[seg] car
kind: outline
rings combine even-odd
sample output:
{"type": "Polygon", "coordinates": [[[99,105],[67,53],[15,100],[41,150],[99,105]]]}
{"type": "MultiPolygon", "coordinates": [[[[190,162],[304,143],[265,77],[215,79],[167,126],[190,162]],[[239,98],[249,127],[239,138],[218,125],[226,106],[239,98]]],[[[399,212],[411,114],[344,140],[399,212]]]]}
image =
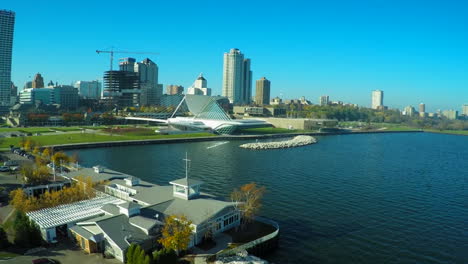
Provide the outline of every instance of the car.
{"type": "Polygon", "coordinates": [[[0,172],[6,172],[10,170],[11,169],[7,166],[1,166],[0,168],[0,172]]]}
{"type": "Polygon", "coordinates": [[[32,264],[60,264],[60,262],[56,260],[48,258],[39,258],[41,259],[36,259],[32,260],[32,264]]]}

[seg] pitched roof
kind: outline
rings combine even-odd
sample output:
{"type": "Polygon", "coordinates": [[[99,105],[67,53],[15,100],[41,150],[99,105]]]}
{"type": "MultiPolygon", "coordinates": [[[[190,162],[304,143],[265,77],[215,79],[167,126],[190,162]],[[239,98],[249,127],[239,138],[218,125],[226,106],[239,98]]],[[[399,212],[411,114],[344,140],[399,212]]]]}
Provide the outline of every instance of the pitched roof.
{"type": "Polygon", "coordinates": [[[127,216],[121,214],[104,220],[98,221],[96,224],[105,234],[111,240],[121,249],[124,250],[129,247],[130,243],[135,243],[139,244],[149,239],[153,239],[153,237],[145,234],[141,229],[130,224],[127,216]]]}
{"type": "Polygon", "coordinates": [[[182,178],[169,182],[172,184],[180,185],[185,186],[192,186],[199,185],[203,184],[203,182],[198,180],[192,179],[182,178]]]}
{"type": "Polygon", "coordinates": [[[222,215],[228,210],[232,210],[233,204],[232,202],[218,200],[213,197],[205,195],[202,195],[194,199],[187,200],[176,198],[172,200],[162,203],[147,207],[146,210],[151,209],[156,212],[160,212],[166,215],[184,215],[196,225],[203,223],[205,221],[217,216],[222,215]]]}

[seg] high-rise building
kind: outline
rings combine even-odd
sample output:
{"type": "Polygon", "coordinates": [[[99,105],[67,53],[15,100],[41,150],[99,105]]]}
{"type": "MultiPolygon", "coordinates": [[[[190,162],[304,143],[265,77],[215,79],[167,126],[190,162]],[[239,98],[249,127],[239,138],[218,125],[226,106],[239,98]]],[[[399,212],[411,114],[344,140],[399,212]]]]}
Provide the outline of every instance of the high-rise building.
{"type": "Polygon", "coordinates": [[[184,87],[180,85],[173,85],[171,84],[166,86],[166,94],[171,95],[179,95],[183,94],[184,90],[184,87]]]}
{"type": "Polygon", "coordinates": [[[14,105],[18,100],[18,87],[13,84],[15,83],[11,82],[11,87],[10,92],[11,90],[10,95],[11,93],[10,100],[10,105],[14,105]]]}
{"type": "Polygon", "coordinates": [[[7,107],[11,105],[11,72],[12,58],[13,38],[15,18],[15,13],[11,11],[4,10],[0,10],[0,106],[7,107]]]}
{"type": "Polygon", "coordinates": [[[446,117],[447,119],[454,120],[458,118],[458,111],[454,110],[445,110],[442,112],[442,116],[446,117]]]}
{"type": "Polygon", "coordinates": [[[161,99],[162,93],[162,89],[158,89],[158,66],[152,61],[148,57],[142,61],[135,64],[134,71],[138,73],[140,78],[140,87],[141,91],[140,100],[140,105],[159,105],[161,99]]]}
{"type": "Polygon", "coordinates": [[[415,108],[412,106],[408,106],[404,108],[403,114],[407,116],[411,116],[410,117],[414,115],[415,113],[415,108]]]}
{"type": "Polygon", "coordinates": [[[23,87],[23,91],[25,89],[32,88],[32,81],[27,81],[23,87]]]}
{"type": "Polygon", "coordinates": [[[383,100],[384,96],[383,91],[379,90],[375,90],[373,91],[372,92],[372,109],[382,109],[383,107],[383,100]]]}
{"type": "Polygon", "coordinates": [[[55,103],[54,98],[54,92],[53,88],[26,88],[21,91],[19,96],[19,100],[20,104],[42,104],[47,105],[55,103]]]}
{"type": "Polygon", "coordinates": [[[252,77],[251,64],[251,60],[249,59],[244,59],[243,64],[243,83],[244,81],[242,95],[242,100],[244,104],[249,104],[251,103],[252,93],[252,77]]]}
{"type": "Polygon", "coordinates": [[[211,88],[208,88],[207,85],[207,80],[200,74],[198,78],[197,78],[192,86],[187,89],[187,94],[192,95],[200,95],[211,96],[211,88]]]}
{"type": "Polygon", "coordinates": [[[32,82],[32,88],[44,88],[44,80],[40,73],[37,73],[34,78],[32,82]]]}
{"type": "Polygon", "coordinates": [[[421,113],[425,113],[425,104],[424,103],[420,103],[419,106],[419,112],[421,113]]]}
{"type": "Polygon", "coordinates": [[[106,71],[104,74],[104,86],[102,98],[104,102],[108,108],[121,107],[137,106],[139,104],[140,90],[140,86],[139,77],[137,73],[128,71],[106,71]]]}
{"type": "Polygon", "coordinates": [[[270,103],[270,88],[271,82],[264,77],[262,77],[262,78],[256,81],[256,90],[255,103],[258,105],[269,105],[270,103]]]}
{"type": "Polygon", "coordinates": [[[462,114],[466,117],[468,117],[468,104],[466,104],[462,106],[462,114]]]}
{"type": "Polygon", "coordinates": [[[223,80],[222,95],[228,98],[231,103],[236,104],[246,104],[250,103],[251,98],[251,94],[252,72],[250,69],[250,59],[244,59],[244,55],[237,49],[231,49],[229,53],[224,53],[223,80]]]}
{"type": "Polygon", "coordinates": [[[325,106],[329,104],[329,96],[327,95],[322,95],[324,96],[320,96],[319,101],[320,106],[325,106]]]}
{"type": "Polygon", "coordinates": [[[77,81],[74,85],[74,87],[78,89],[79,96],[82,98],[87,99],[100,99],[101,95],[101,84],[99,81],[95,80],[96,81],[77,81]]]}

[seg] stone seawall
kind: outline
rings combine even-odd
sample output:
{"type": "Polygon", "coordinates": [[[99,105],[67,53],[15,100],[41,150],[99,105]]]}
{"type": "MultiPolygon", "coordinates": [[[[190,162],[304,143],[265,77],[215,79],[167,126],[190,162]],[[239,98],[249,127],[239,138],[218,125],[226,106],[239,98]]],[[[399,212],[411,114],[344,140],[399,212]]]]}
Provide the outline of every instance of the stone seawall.
{"type": "Polygon", "coordinates": [[[299,135],[289,140],[272,142],[263,142],[249,143],[240,145],[241,148],[259,150],[273,149],[286,148],[298,147],[316,143],[317,142],[315,138],[311,136],[305,135],[299,135]]]}

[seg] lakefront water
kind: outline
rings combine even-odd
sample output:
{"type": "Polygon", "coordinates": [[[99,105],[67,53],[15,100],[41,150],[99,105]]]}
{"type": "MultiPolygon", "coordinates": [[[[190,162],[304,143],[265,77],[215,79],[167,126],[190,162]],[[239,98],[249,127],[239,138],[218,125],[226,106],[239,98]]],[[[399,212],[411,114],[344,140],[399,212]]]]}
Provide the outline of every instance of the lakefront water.
{"type": "Polygon", "coordinates": [[[268,188],[261,214],[279,222],[281,229],[280,248],[265,258],[275,263],[468,263],[468,137],[425,133],[390,134],[345,135],[318,137],[318,143],[298,148],[256,151],[238,148],[240,144],[254,141],[209,142],[121,147],[79,150],[82,165],[89,166],[100,164],[112,169],[128,173],[157,184],[166,184],[171,180],[184,177],[184,164],[182,160],[187,152],[192,162],[189,176],[204,181],[203,191],[225,197],[235,188],[252,181],[268,188]]]}

